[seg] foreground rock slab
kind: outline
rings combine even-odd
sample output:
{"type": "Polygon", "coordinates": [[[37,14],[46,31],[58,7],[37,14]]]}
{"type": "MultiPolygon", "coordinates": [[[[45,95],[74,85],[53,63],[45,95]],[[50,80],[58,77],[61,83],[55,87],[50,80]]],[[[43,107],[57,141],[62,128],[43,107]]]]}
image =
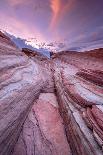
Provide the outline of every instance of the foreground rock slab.
{"type": "Polygon", "coordinates": [[[55,95],[50,93],[46,93],[44,94],[40,94],[39,98],[34,104],[27,118],[23,127],[23,129],[17,144],[13,155],[19,155],[17,154],[23,155],[21,154],[33,155],[31,154],[40,155],[67,155],[71,154],[70,151],[69,144],[68,144],[64,130],[63,124],[63,120],[62,120],[58,110],[58,107],[55,95]]]}

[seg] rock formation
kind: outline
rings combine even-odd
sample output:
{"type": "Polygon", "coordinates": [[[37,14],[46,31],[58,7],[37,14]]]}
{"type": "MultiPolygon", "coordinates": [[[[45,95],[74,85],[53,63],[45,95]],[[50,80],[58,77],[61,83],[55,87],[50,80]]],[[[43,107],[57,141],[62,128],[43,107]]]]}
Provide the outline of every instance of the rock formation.
{"type": "Polygon", "coordinates": [[[27,49],[20,51],[12,41],[1,32],[0,33],[0,155],[103,155],[103,60],[102,62],[103,50],[101,49],[88,52],[81,53],[77,52],[61,52],[57,54],[52,55],[52,59],[49,59],[43,56],[36,53],[32,54],[33,52],[27,49]]]}

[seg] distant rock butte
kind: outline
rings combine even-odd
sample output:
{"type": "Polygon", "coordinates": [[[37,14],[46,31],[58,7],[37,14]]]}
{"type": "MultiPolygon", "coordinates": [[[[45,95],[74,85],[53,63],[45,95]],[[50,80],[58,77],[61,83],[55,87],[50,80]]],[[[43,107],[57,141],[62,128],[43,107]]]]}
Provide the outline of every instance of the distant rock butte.
{"type": "Polygon", "coordinates": [[[32,51],[28,49],[24,49],[23,48],[21,52],[12,41],[6,36],[0,31],[0,155],[103,155],[103,60],[103,49],[98,49],[82,53],[76,52],[70,52],[66,51],[55,54],[51,53],[51,60],[35,51],[32,51]]]}

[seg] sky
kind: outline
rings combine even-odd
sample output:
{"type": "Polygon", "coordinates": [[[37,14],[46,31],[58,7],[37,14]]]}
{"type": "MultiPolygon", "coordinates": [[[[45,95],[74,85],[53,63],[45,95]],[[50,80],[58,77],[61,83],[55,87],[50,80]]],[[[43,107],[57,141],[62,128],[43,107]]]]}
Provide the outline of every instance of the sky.
{"type": "Polygon", "coordinates": [[[98,48],[103,46],[103,0],[0,0],[0,29],[5,31],[17,37],[19,37],[27,40],[26,43],[34,46],[38,48],[41,46],[50,49],[57,51],[64,49],[79,50],[87,49],[92,48],[98,48]]]}

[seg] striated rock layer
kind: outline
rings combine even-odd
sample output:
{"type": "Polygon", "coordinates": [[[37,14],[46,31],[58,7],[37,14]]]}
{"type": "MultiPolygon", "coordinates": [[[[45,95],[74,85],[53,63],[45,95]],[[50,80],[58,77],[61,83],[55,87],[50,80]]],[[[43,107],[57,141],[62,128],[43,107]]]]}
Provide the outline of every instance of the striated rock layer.
{"type": "MultiPolygon", "coordinates": [[[[21,132],[22,128],[27,116],[35,101],[37,99],[41,92],[45,91],[46,92],[48,87],[52,93],[54,87],[53,83],[52,76],[50,69],[45,69],[45,63],[43,67],[43,65],[31,59],[23,53],[16,47],[11,45],[13,44],[12,43],[9,39],[9,47],[8,44],[2,42],[2,45],[0,45],[0,155],[7,155],[12,154],[15,145],[21,132]]],[[[5,35],[3,39],[4,40],[6,40],[5,35]]]]}
{"type": "Polygon", "coordinates": [[[0,31],[0,155],[103,155],[103,60],[102,62],[103,51],[102,49],[88,52],[81,53],[71,52],[63,52],[53,55],[51,60],[39,54],[28,49],[23,49],[22,51],[6,36],[0,31]]]}
{"type": "Polygon", "coordinates": [[[64,53],[60,55],[55,56],[54,63],[56,64],[54,70],[55,85],[56,87],[59,104],[60,113],[63,119],[64,123],[65,130],[70,147],[73,154],[74,155],[79,155],[81,154],[86,155],[103,154],[102,150],[103,148],[103,125],[102,127],[103,119],[102,120],[103,111],[103,63],[100,59],[89,56],[87,58],[87,54],[74,53],[70,52],[72,53],[64,53]]]}

